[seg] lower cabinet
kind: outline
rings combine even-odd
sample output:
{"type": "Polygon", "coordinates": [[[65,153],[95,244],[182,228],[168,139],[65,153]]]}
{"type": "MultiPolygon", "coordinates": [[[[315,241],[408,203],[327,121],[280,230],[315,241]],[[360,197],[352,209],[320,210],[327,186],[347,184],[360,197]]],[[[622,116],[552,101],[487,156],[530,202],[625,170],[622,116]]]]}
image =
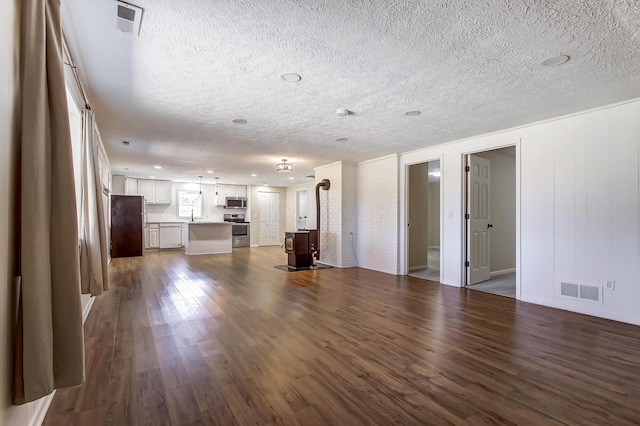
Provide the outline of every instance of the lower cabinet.
{"type": "Polygon", "coordinates": [[[159,243],[159,228],[157,224],[150,224],[147,228],[146,248],[159,248],[160,244],[159,243]]]}

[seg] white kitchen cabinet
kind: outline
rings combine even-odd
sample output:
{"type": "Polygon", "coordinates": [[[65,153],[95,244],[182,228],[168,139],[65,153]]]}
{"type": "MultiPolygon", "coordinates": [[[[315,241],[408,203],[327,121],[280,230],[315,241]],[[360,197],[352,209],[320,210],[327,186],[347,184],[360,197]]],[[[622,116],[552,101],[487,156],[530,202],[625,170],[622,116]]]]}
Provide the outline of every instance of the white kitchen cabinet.
{"type": "Polygon", "coordinates": [[[156,186],[154,180],[147,180],[139,179],[138,182],[138,195],[143,196],[148,204],[154,204],[156,197],[156,186]]]}
{"type": "Polygon", "coordinates": [[[182,224],[181,229],[181,246],[184,247],[186,242],[187,230],[187,228],[185,224],[182,224]]]}
{"type": "Polygon", "coordinates": [[[125,195],[139,195],[138,190],[138,179],[132,178],[127,177],[126,179],[125,177],[125,195]]]}
{"type": "Polygon", "coordinates": [[[234,185],[223,185],[223,191],[225,195],[225,199],[227,197],[236,197],[236,186],[234,185]]]}
{"type": "Polygon", "coordinates": [[[216,205],[220,206],[224,206],[226,197],[246,197],[247,191],[247,187],[243,185],[219,184],[217,190],[218,188],[218,193],[216,197],[216,205]]]}
{"type": "Polygon", "coordinates": [[[172,181],[157,180],[155,181],[156,185],[155,194],[156,195],[155,202],[157,204],[172,204],[172,181]]]}
{"type": "Polygon", "coordinates": [[[147,241],[146,248],[160,248],[160,241],[159,228],[158,224],[149,224],[147,231],[147,241]]]}
{"type": "Polygon", "coordinates": [[[172,204],[172,190],[171,181],[142,179],[138,179],[138,194],[144,196],[145,200],[148,204],[172,204]]]}

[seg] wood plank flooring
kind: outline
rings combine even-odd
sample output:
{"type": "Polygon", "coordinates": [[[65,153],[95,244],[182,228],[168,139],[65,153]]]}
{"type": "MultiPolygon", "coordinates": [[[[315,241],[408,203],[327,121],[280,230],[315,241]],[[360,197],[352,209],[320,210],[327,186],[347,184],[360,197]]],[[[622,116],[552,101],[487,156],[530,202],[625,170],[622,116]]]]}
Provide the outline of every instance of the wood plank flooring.
{"type": "Polygon", "coordinates": [[[84,385],[57,391],[44,425],[258,425],[515,424],[640,425],[640,327],[523,303],[508,298],[441,285],[416,278],[394,276],[363,269],[329,269],[288,273],[272,266],[286,263],[286,255],[277,248],[236,248],[232,254],[193,256],[171,251],[148,253],[143,257],[113,259],[110,269],[113,289],[97,298],[85,326],[87,374],[84,385]]]}

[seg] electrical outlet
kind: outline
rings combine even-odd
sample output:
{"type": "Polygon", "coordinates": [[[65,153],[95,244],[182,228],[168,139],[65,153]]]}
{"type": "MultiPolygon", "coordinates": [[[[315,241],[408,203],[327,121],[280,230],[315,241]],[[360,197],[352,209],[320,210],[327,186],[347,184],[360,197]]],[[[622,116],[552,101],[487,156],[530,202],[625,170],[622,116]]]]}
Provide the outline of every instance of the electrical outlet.
{"type": "Polygon", "coordinates": [[[615,288],[615,280],[608,280],[606,284],[605,288],[609,290],[614,290],[615,288]]]}

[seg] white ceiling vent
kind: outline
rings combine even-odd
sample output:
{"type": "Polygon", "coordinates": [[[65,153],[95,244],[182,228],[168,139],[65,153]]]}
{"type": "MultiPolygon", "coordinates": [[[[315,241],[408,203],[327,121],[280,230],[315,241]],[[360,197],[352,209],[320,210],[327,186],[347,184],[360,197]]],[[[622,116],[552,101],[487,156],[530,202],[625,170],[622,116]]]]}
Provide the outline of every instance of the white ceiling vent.
{"type": "Polygon", "coordinates": [[[564,282],[560,282],[560,296],[586,301],[603,304],[602,295],[602,286],[583,285],[564,282]]]}
{"type": "Polygon", "coordinates": [[[119,1],[114,1],[114,11],[116,18],[116,27],[121,31],[125,33],[132,33],[139,36],[141,20],[143,12],[142,8],[126,3],[119,1]]]}

